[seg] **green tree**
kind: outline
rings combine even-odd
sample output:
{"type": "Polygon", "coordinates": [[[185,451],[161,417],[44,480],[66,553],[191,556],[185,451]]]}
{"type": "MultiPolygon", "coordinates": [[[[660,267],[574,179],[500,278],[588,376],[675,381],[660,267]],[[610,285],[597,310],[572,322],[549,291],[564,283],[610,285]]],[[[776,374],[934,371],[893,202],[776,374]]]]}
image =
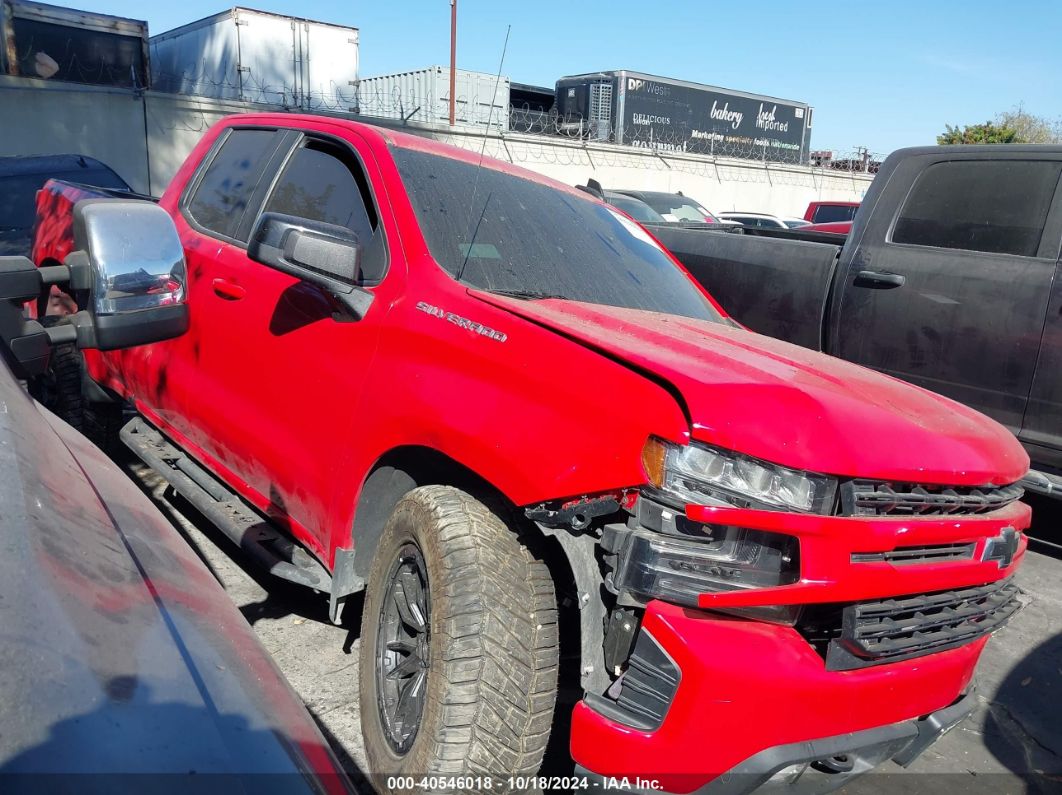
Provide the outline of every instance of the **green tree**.
{"type": "Polygon", "coordinates": [[[941,145],[958,144],[998,144],[1017,143],[1018,132],[1014,129],[1000,125],[991,121],[987,121],[983,124],[967,125],[962,128],[948,124],[944,133],[937,136],[937,143],[941,145]]]}
{"type": "Polygon", "coordinates": [[[1027,112],[1023,105],[1019,104],[1010,110],[997,114],[995,118],[982,124],[959,126],[946,125],[945,133],[937,136],[937,144],[1020,143],[1047,144],[1052,143],[1062,143],[1062,119],[1053,121],[1027,112]]]}

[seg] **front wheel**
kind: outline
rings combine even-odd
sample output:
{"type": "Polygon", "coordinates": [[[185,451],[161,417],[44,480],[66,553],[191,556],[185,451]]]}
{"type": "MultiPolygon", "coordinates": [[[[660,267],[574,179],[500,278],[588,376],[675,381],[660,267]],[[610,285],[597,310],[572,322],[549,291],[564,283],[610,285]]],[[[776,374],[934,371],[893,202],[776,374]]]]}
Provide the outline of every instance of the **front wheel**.
{"type": "Polygon", "coordinates": [[[415,489],[401,499],[386,525],[371,567],[363,614],[359,664],[361,721],[369,767],[380,789],[386,791],[389,776],[493,776],[497,781],[538,772],[548,740],[556,695],[559,646],[555,593],[549,571],[497,514],[466,493],[452,487],[428,486],[415,489]]]}

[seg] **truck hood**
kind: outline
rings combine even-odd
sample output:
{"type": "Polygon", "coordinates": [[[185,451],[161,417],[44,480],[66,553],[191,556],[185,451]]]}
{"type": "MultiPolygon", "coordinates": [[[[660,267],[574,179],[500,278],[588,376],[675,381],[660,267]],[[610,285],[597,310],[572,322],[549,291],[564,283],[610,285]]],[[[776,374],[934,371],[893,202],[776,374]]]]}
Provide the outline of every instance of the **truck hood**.
{"type": "Polygon", "coordinates": [[[995,421],[951,400],[868,369],[823,354],[727,325],[655,313],[553,299],[528,301],[478,293],[482,299],[646,373],[670,385],[684,403],[695,439],[794,468],[842,476],[854,476],[900,482],[968,486],[1009,484],[1021,479],[1029,468],[1029,458],[1014,436],[995,421]]]}

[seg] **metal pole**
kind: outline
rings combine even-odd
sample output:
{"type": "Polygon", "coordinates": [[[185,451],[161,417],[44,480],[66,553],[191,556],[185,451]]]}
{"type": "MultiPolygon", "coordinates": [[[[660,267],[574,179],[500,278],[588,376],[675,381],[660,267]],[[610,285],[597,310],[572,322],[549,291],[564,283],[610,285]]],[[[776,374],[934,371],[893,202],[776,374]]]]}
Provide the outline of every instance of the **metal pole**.
{"type": "Polygon", "coordinates": [[[449,95],[449,123],[451,127],[455,125],[456,61],[457,10],[457,0],[450,0],[451,8],[451,25],[450,58],[449,95]]]}

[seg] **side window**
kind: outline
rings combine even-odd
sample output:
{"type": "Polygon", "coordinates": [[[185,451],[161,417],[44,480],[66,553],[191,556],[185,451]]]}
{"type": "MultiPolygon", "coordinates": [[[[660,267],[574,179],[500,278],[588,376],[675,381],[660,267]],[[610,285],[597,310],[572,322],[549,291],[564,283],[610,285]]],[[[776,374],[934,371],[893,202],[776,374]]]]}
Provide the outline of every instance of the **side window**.
{"type": "Polygon", "coordinates": [[[378,223],[365,179],[356,163],[337,147],[319,141],[308,141],[293,153],[264,208],[268,212],[275,212],[344,227],[354,232],[363,247],[368,247],[378,223]]]}
{"type": "Polygon", "coordinates": [[[1062,167],[1062,163],[1047,161],[960,161],[936,163],[922,173],[902,207],[892,235],[892,242],[934,247],[1033,257],[1037,254],[1049,210],[1062,167]]]}
{"type": "Polygon", "coordinates": [[[188,212],[197,223],[206,229],[229,238],[235,238],[251,197],[262,178],[265,163],[275,150],[277,132],[270,130],[247,130],[237,129],[230,132],[208,166],[187,205],[188,212]]]}

